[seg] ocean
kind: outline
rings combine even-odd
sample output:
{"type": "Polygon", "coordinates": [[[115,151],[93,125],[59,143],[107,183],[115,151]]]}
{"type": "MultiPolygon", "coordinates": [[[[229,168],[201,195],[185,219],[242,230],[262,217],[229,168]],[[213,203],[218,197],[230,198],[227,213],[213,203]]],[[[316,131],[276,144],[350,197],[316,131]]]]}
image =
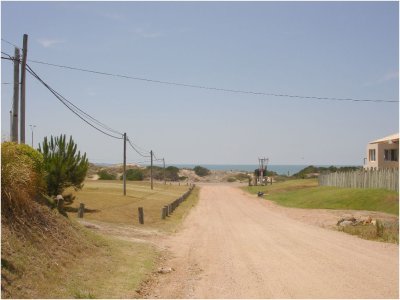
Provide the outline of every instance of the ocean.
{"type": "MultiPolygon", "coordinates": [[[[188,168],[193,169],[195,166],[199,165],[206,168],[210,170],[233,171],[239,171],[252,172],[260,166],[256,165],[250,165],[232,164],[228,165],[208,164],[168,164],[165,166],[174,166],[180,168],[188,168]]],[[[291,176],[310,165],[267,165],[267,170],[273,171],[280,175],[287,175],[291,176]]],[[[114,164],[102,163],[104,164],[98,163],[98,165],[105,166],[110,166],[114,164]]],[[[331,165],[313,165],[319,167],[328,167],[331,165]]],[[[335,165],[336,167],[340,167],[345,165],[335,165]]],[[[160,166],[160,163],[154,165],[160,166]]]]}
{"type": "MultiPolygon", "coordinates": [[[[205,164],[200,165],[210,170],[235,171],[241,171],[252,172],[260,166],[256,165],[221,165],[205,164]]],[[[298,172],[309,165],[267,165],[267,170],[273,171],[281,175],[292,175],[298,172]]],[[[176,164],[173,166],[180,168],[193,168],[197,165],[191,164],[176,164]]],[[[323,167],[329,167],[324,165],[317,165],[323,167]]]]}

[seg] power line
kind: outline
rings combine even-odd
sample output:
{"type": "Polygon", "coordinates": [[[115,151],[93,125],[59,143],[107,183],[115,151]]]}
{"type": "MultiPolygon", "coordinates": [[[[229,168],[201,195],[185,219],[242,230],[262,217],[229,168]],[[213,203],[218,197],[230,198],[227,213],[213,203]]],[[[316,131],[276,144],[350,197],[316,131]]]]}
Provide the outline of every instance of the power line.
{"type": "MultiPolygon", "coordinates": [[[[121,132],[115,130],[103,123],[93,117],[78,107],[68,100],[66,98],[56,91],[45,82],[40,77],[29,65],[26,65],[26,69],[28,72],[30,74],[46,87],[56,98],[72,112],[76,115],[82,120],[89,125],[95,129],[108,136],[112,137],[116,139],[122,139],[125,134],[119,133],[121,132]],[[99,128],[91,123],[94,123],[106,130],[114,133],[122,136],[120,137],[116,136],[109,133],[99,128]]],[[[152,157],[144,154],[136,148],[142,148],[134,144],[128,137],[127,139],[132,149],[136,151],[139,155],[146,158],[152,157]]],[[[16,60],[6,53],[2,52],[2,54],[9,56],[1,58],[12,61],[16,60]]],[[[142,162],[146,164],[146,161],[142,162]]]]}
{"type": "Polygon", "coordinates": [[[12,43],[8,41],[3,38],[1,38],[1,40],[12,46],[17,48],[21,50],[23,50],[21,48],[12,43]]]}
{"type": "Polygon", "coordinates": [[[141,156],[145,158],[149,158],[150,156],[151,155],[146,155],[142,153],[137,149],[136,148],[132,142],[131,141],[129,137],[128,136],[127,140],[129,144],[134,151],[141,156]]]}
{"type": "Polygon", "coordinates": [[[399,101],[392,100],[370,99],[341,98],[331,97],[306,96],[298,95],[286,94],[263,92],[250,91],[242,90],[230,89],[215,87],[206,86],[194,84],[189,84],[151,79],[132,76],[99,71],[69,66],[50,63],[34,60],[29,60],[30,62],[62,68],[78,71],[103,75],[123,78],[154,83],[177,86],[192,88],[211,90],[234,93],[257,95],[265,96],[282,97],[294,98],[310,100],[317,100],[340,101],[365,102],[379,102],[394,103],[398,103],[399,101]]]}
{"type": "Polygon", "coordinates": [[[117,131],[112,129],[91,116],[73,104],[64,97],[57,92],[46,83],[31,69],[29,65],[27,65],[27,71],[35,78],[45,86],[55,97],[71,111],[86,123],[95,129],[99,131],[108,136],[112,137],[116,139],[122,139],[122,137],[115,136],[106,132],[103,130],[94,125],[81,115],[82,114],[88,117],[95,123],[96,123],[105,129],[109,131],[111,131],[115,133],[120,133],[117,131]]]}

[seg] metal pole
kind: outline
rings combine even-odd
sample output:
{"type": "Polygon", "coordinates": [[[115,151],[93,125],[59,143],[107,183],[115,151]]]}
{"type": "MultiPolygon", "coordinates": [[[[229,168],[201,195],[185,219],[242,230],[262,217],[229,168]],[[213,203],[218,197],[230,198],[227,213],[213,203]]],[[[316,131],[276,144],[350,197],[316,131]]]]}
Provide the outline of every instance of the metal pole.
{"type": "Polygon", "coordinates": [[[150,171],[151,175],[151,188],[153,191],[153,152],[152,150],[150,151],[151,157],[151,167],[150,171]]]}
{"type": "Polygon", "coordinates": [[[21,97],[20,118],[20,142],[24,144],[25,142],[25,94],[26,72],[27,49],[28,36],[29,35],[25,34],[24,33],[23,40],[22,60],[21,65],[21,97]]]}
{"type": "Polygon", "coordinates": [[[126,133],[124,133],[124,141],[123,158],[123,195],[126,196],[126,133]]]}
{"type": "Polygon", "coordinates": [[[14,79],[13,100],[13,111],[12,132],[12,141],[18,143],[18,123],[19,101],[19,68],[20,52],[18,48],[15,48],[14,65],[14,79]]]}

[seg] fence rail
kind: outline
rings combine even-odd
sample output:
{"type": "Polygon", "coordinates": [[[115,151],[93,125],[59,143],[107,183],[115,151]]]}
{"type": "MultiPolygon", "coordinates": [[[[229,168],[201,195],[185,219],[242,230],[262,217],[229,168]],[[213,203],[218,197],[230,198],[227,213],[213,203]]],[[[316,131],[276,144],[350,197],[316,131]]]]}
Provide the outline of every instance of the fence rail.
{"type": "Polygon", "coordinates": [[[326,174],[321,174],[319,177],[319,186],[332,186],[348,188],[381,188],[390,190],[399,191],[399,169],[380,169],[378,170],[365,170],[346,172],[341,172],[326,174]]]}

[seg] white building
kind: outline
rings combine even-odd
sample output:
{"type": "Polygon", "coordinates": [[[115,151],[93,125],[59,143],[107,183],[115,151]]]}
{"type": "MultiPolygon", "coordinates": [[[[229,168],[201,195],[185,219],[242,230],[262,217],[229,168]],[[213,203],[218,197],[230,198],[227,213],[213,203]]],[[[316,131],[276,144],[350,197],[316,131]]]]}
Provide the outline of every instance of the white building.
{"type": "Polygon", "coordinates": [[[371,142],[367,145],[366,158],[364,162],[364,169],[378,169],[399,168],[399,164],[398,160],[399,156],[399,133],[397,133],[371,142]]]}

